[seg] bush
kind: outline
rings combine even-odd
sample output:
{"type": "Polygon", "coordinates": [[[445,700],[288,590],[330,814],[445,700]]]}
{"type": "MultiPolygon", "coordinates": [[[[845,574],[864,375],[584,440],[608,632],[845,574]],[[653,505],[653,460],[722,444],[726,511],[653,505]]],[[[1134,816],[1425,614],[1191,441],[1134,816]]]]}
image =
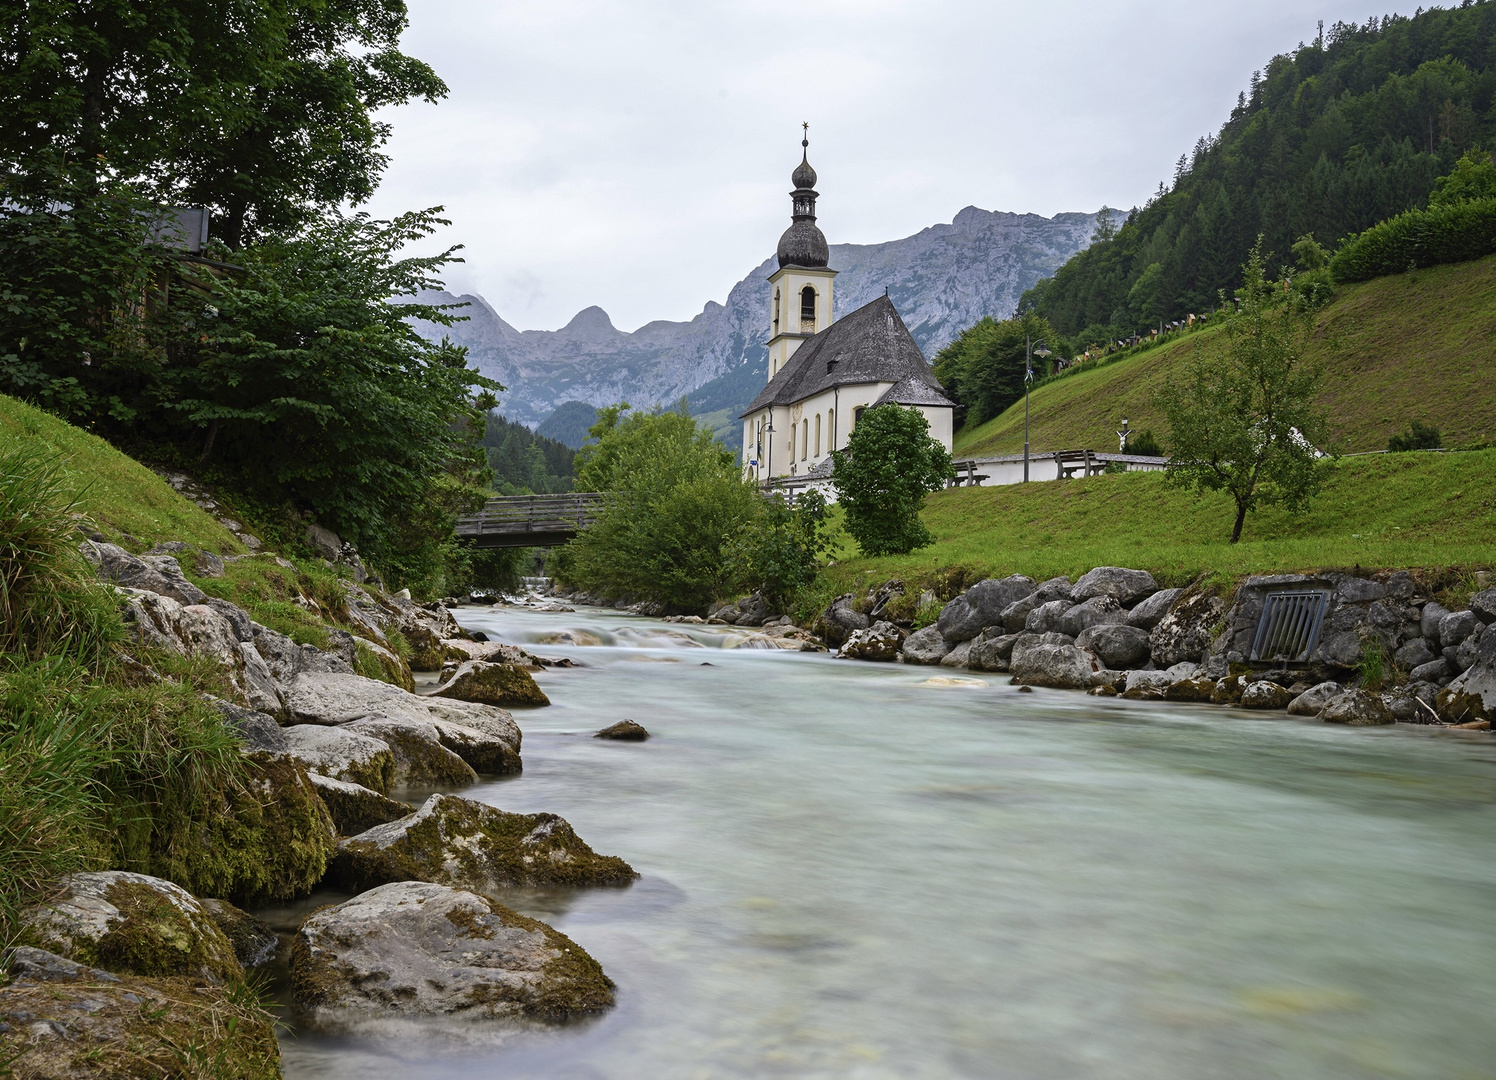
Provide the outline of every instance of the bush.
{"type": "Polygon", "coordinates": [[[1156,437],[1151,429],[1146,429],[1131,438],[1128,443],[1127,452],[1134,455],[1154,457],[1161,457],[1165,455],[1156,437]]]}
{"type": "Polygon", "coordinates": [[[1413,419],[1407,434],[1395,434],[1388,440],[1388,449],[1391,453],[1440,448],[1442,444],[1442,437],[1438,428],[1413,419]]]}
{"type": "Polygon", "coordinates": [[[1376,225],[1348,241],[1334,257],[1331,267],[1335,280],[1351,282],[1443,264],[1476,259],[1496,252],[1496,198],[1485,198],[1447,205],[1411,210],[1376,225]]]}
{"type": "Polygon", "coordinates": [[[846,448],[835,453],[833,479],[849,530],[865,555],[904,554],[932,543],[934,539],[918,515],[928,492],[940,490],[954,474],[951,454],[928,435],[928,422],[920,410],[889,404],[868,409],[852,430],[846,448]]]}
{"type": "Polygon", "coordinates": [[[796,594],[814,580],[820,569],[820,559],[831,546],[826,532],[827,506],[819,491],[812,489],[803,493],[791,504],[777,493],[764,501],[762,511],[745,525],[726,548],[727,572],[736,589],[745,592],[759,591],[777,611],[785,611],[796,594]]]}

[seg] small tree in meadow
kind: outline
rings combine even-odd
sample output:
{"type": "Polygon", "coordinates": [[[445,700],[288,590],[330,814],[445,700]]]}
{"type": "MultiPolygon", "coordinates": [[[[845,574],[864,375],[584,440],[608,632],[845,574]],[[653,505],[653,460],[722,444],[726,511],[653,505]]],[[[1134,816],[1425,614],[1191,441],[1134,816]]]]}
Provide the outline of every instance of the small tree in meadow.
{"type": "Polygon", "coordinates": [[[928,421],[920,410],[889,404],[868,409],[852,429],[846,449],[836,452],[833,478],[849,531],[866,555],[904,554],[932,543],[934,538],[918,515],[927,493],[941,489],[954,474],[951,454],[928,434],[928,421]]]}
{"type": "Polygon", "coordinates": [[[1292,510],[1301,509],[1318,490],[1321,478],[1314,444],[1327,439],[1327,417],[1313,402],[1323,379],[1322,367],[1305,359],[1303,353],[1311,327],[1305,301],[1296,294],[1283,295],[1266,277],[1259,242],[1244,266],[1244,284],[1226,314],[1227,356],[1209,360],[1198,350],[1185,380],[1168,379],[1158,401],[1168,421],[1169,478],[1174,483],[1199,490],[1225,490],[1235,500],[1236,512],[1230,542],[1239,542],[1246,514],[1263,505],[1280,504],[1292,510]]]}

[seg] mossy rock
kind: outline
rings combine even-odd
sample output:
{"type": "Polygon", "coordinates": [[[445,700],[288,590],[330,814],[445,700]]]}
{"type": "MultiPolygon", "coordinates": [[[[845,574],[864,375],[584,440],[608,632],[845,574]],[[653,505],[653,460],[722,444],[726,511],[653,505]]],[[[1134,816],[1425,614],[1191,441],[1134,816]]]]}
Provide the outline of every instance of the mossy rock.
{"type": "Polygon", "coordinates": [[[447,657],[447,648],[437,634],[427,627],[413,623],[402,631],[410,647],[409,666],[411,670],[424,672],[439,671],[447,657]]]}
{"type": "Polygon", "coordinates": [[[342,841],[330,869],[330,876],[352,892],[396,881],[428,881],[495,896],[510,888],[541,886],[625,886],[639,876],[623,859],[596,854],[561,817],[551,814],[516,814],[456,796],[439,794],[431,796],[415,814],[342,841]]]}
{"type": "Polygon", "coordinates": [[[57,897],[28,909],[23,917],[23,940],[66,958],[118,974],[150,976],[186,976],[218,982],[242,979],[244,973],[231,943],[199,901],[180,886],[159,878],[119,870],[72,874],[61,880],[57,897]]]}
{"type": "Polygon", "coordinates": [[[249,906],[306,895],[322,878],[338,837],[331,818],[302,764],[289,756],[261,752],[247,755],[242,783],[212,797],[209,810],[184,823],[168,837],[155,839],[149,861],[151,871],[198,893],[221,896],[249,906]]]}
{"type": "Polygon", "coordinates": [[[299,724],[281,729],[287,752],[305,766],[308,771],[361,786],[382,793],[388,793],[395,779],[396,767],[395,753],[385,741],[371,735],[358,733],[343,727],[308,724],[299,724]]]}
{"type": "Polygon", "coordinates": [[[354,836],[378,825],[400,819],[413,813],[413,807],[406,803],[394,800],[381,793],[354,783],[310,773],[310,778],[331,815],[338,832],[344,836],[354,836]]]}
{"type": "Polygon", "coordinates": [[[436,727],[430,721],[396,720],[376,717],[355,721],[343,726],[344,730],[376,738],[388,745],[394,754],[395,766],[393,780],[396,785],[413,784],[428,784],[448,786],[467,785],[477,781],[477,773],[461,756],[444,746],[436,727]]]}
{"type": "Polygon", "coordinates": [[[540,921],[522,916],[486,896],[437,884],[403,881],[375,888],[337,906],[315,912],[304,921],[292,946],[290,968],[292,992],[314,1026],[333,1029],[365,1015],[387,1016],[395,1014],[460,1019],[536,1019],[560,1021],[605,1010],[614,1004],[614,985],[596,961],[569,938],[540,921]]]}
{"type": "Polygon", "coordinates": [[[0,1060],[8,1067],[5,1074],[32,1080],[281,1080],[282,1074],[273,1018],[241,982],[223,985],[185,977],[119,976],[34,948],[17,948],[9,954],[11,981],[0,992],[0,1060]]]}
{"type": "Polygon", "coordinates": [[[519,665],[473,660],[465,660],[456,670],[431,696],[495,706],[549,706],[549,699],[535,682],[529,671],[519,665]]]}
{"type": "Polygon", "coordinates": [[[261,966],[273,959],[278,947],[278,939],[273,929],[261,920],[226,901],[210,898],[200,900],[201,905],[229,941],[241,966],[247,969],[261,966]]]}

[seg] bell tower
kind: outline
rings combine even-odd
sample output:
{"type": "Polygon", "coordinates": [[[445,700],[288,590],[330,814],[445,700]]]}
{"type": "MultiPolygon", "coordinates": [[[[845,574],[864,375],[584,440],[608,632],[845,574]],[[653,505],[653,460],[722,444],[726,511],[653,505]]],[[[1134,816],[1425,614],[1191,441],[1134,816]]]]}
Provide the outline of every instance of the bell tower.
{"type": "Polygon", "coordinates": [[[772,381],[802,343],[831,324],[833,317],[833,281],[837,272],[828,267],[829,251],[826,239],[816,224],[817,175],[808,162],[808,123],[804,123],[802,143],[802,161],[792,173],[792,224],[780,238],[777,251],[778,268],[770,278],[770,326],[768,379],[772,381]]]}

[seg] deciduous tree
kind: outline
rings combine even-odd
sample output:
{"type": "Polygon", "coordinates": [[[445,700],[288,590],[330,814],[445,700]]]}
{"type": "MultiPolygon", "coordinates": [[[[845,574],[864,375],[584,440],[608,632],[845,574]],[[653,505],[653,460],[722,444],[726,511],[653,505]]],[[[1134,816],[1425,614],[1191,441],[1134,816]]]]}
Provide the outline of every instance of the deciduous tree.
{"type": "Polygon", "coordinates": [[[833,478],[849,531],[866,555],[903,554],[932,543],[934,539],[918,515],[927,493],[940,490],[954,474],[951,455],[928,434],[928,422],[920,410],[888,404],[868,409],[854,426],[845,449],[835,452],[833,478]]]}

